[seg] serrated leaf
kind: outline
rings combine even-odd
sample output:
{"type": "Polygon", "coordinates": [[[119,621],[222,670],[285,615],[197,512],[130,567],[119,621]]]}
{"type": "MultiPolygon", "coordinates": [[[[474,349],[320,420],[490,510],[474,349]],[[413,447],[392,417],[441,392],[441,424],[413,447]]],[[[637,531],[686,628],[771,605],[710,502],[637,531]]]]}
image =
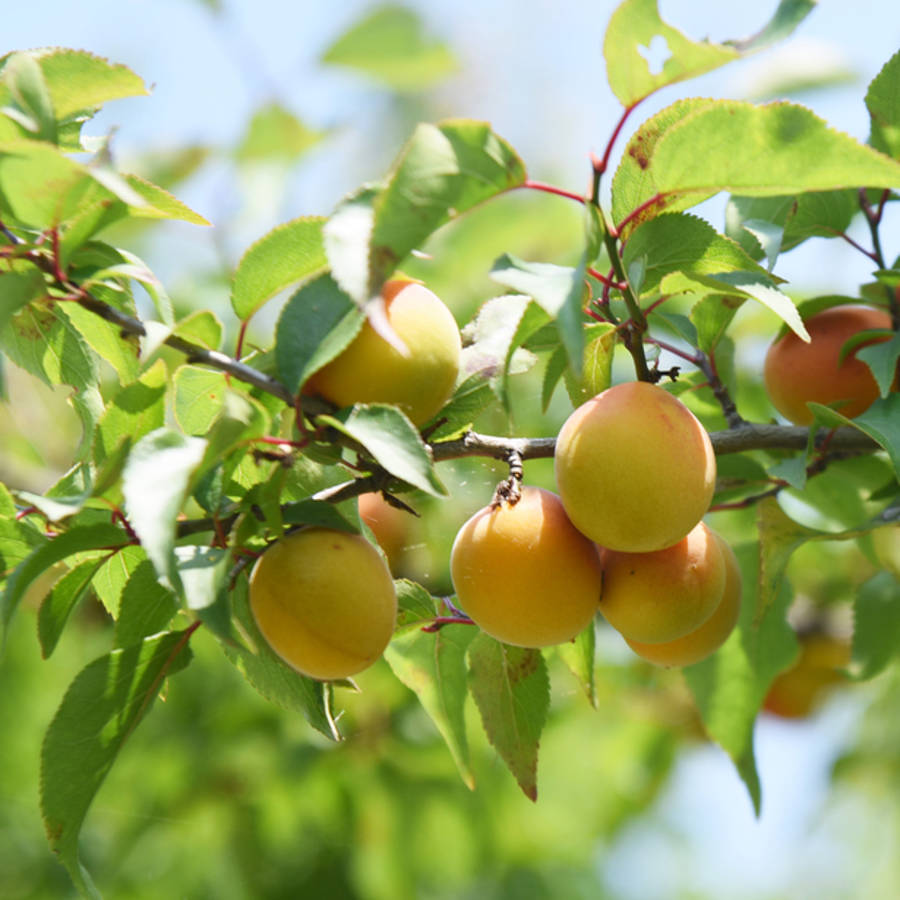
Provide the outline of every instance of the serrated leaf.
{"type": "Polygon", "coordinates": [[[464,783],[474,790],[474,777],[471,769],[465,724],[464,707],[468,694],[466,660],[466,653],[477,633],[476,627],[462,625],[449,625],[432,634],[419,629],[394,637],[385,652],[385,658],[397,678],[414,692],[446,742],[464,783]]]}
{"type": "Polygon", "coordinates": [[[442,80],[455,71],[457,64],[449,47],[426,34],[421,19],[414,10],[387,3],[375,9],[338,38],[323,54],[322,62],[348,67],[356,70],[397,91],[422,91],[442,80]]]}
{"type": "Polygon", "coordinates": [[[44,659],[49,658],[56,646],[71,613],[78,604],[88,593],[91,587],[92,578],[103,563],[103,559],[92,559],[81,563],[63,575],[46,596],[40,606],[38,617],[38,635],[41,648],[41,654],[44,659]]]}
{"type": "Polygon", "coordinates": [[[339,741],[341,736],[331,710],[331,686],[302,675],[282,661],[270,648],[258,629],[249,608],[247,582],[246,578],[240,578],[232,593],[234,615],[253,643],[256,650],[252,651],[244,647],[224,644],[222,648],[226,656],[256,691],[268,700],[288,710],[300,712],[312,726],[330,740],[339,741]]]}
{"type": "Polygon", "coordinates": [[[199,610],[212,606],[216,601],[228,575],[229,553],[225,549],[214,547],[188,545],[176,547],[175,552],[179,574],[184,587],[186,605],[188,609],[199,610]]]}
{"type": "Polygon", "coordinates": [[[38,140],[57,143],[57,123],[48,87],[39,64],[32,55],[25,53],[14,53],[7,60],[3,70],[3,79],[5,86],[16,106],[16,111],[22,116],[18,119],[38,140]]]}
{"type": "Polygon", "coordinates": [[[487,736],[516,779],[525,794],[535,802],[537,798],[537,762],[539,741],[546,719],[550,701],[548,672],[540,650],[515,647],[503,644],[480,632],[469,643],[469,689],[478,707],[487,736]]]}
{"type": "Polygon", "coordinates": [[[428,435],[429,441],[444,440],[458,436],[470,428],[479,414],[489,407],[495,398],[489,382],[482,374],[476,373],[464,379],[457,387],[445,406],[427,423],[421,427],[422,432],[428,435]],[[432,427],[439,422],[438,427],[432,427]]]}
{"type": "Polygon", "coordinates": [[[116,326],[76,303],[70,303],[63,307],[62,312],[94,351],[114,368],[121,384],[128,384],[136,378],[139,370],[139,343],[135,337],[124,337],[116,326]]]}
{"type": "Polygon", "coordinates": [[[603,47],[610,87],[623,106],[628,107],[662,87],[707,72],[738,58],[738,50],[730,46],[690,40],[681,32],[663,22],[659,15],[657,0],[626,0],[617,7],[608,24],[603,47]],[[646,59],[647,50],[661,44],[668,53],[660,71],[653,72],[654,65],[646,59]]]}
{"type": "Polygon", "coordinates": [[[175,523],[194,471],[203,458],[208,442],[196,437],[189,437],[166,428],[160,428],[143,437],[133,446],[123,472],[122,486],[128,518],[164,586],[180,592],[180,586],[173,554],[175,534],[175,523]]]}
{"type": "Polygon", "coordinates": [[[557,653],[579,682],[591,706],[598,708],[595,675],[596,638],[594,622],[589,625],[575,639],[556,646],[557,653]]]}
{"type": "Polygon", "coordinates": [[[174,375],[174,412],[176,420],[185,433],[191,435],[206,435],[223,408],[227,386],[224,373],[199,366],[186,365],[179,368],[174,375]]]}
{"type": "Polygon", "coordinates": [[[595,323],[585,326],[583,331],[585,343],[580,377],[577,377],[569,366],[564,373],[566,389],[573,406],[577,407],[610,386],[613,356],[617,338],[616,328],[610,323],[595,323]]]}
{"type": "Polygon", "coordinates": [[[900,335],[895,335],[891,340],[872,344],[858,350],[855,356],[868,364],[878,385],[882,397],[887,397],[896,383],[898,371],[898,360],[900,360],[900,335]]]}
{"type": "Polygon", "coordinates": [[[110,616],[115,620],[119,617],[123,591],[136,568],[147,560],[146,552],[138,545],[125,545],[100,566],[94,577],[92,586],[98,598],[110,616]]]}
{"type": "Polygon", "coordinates": [[[431,622],[438,614],[437,606],[434,599],[428,591],[419,584],[407,579],[395,579],[394,583],[397,596],[398,610],[396,630],[399,631],[431,622]]]}
{"type": "Polygon", "coordinates": [[[159,583],[153,566],[144,552],[130,555],[125,562],[131,563],[132,567],[121,590],[116,618],[114,646],[125,647],[136,644],[151,635],[159,633],[168,627],[178,609],[178,602],[172,591],[159,583]]]}
{"type": "Polygon", "coordinates": [[[190,662],[190,652],[187,648],[190,630],[157,635],[131,647],[113,651],[90,664],[77,675],[69,688],[46,733],[41,752],[41,810],[50,845],[80,890],[85,893],[90,880],[79,861],[78,836],[91,803],[127,739],[148,711],[160,690],[164,679],[184,668],[190,662]]]}
{"type": "Polygon", "coordinates": [[[33,550],[16,568],[8,579],[0,607],[2,611],[2,623],[4,634],[27,587],[42,573],[57,563],[74,554],[96,549],[117,547],[129,543],[131,539],[123,529],[111,524],[97,524],[72,528],[33,550]]]}
{"type": "Polygon", "coordinates": [[[900,82],[900,50],[889,60],[869,85],[865,99],[871,122],[870,143],[877,149],[897,159],[900,158],[900,91],[897,86],[900,82]]]}
{"type": "Polygon", "coordinates": [[[280,380],[292,392],[296,392],[313,373],[332,360],[347,347],[363,326],[365,319],[364,314],[348,295],[342,290],[330,275],[326,273],[303,285],[291,298],[283,309],[276,328],[275,356],[280,380]]]}
{"type": "Polygon", "coordinates": [[[645,266],[642,293],[650,294],[655,292],[666,275],[675,272],[689,274],[714,276],[721,273],[737,271],[753,272],[765,278],[768,274],[736,242],[718,233],[704,219],[685,213],[667,213],[644,223],[632,232],[625,247],[623,261],[628,268],[638,259],[645,260],[645,266]]]}
{"type": "Polygon", "coordinates": [[[277,102],[271,102],[257,109],[250,120],[244,135],[235,152],[236,158],[242,162],[253,161],[293,163],[306,152],[321,141],[325,133],[308,127],[289,110],[277,102]]]}
{"type": "Polygon", "coordinates": [[[900,652],[900,583],[890,572],[881,572],[862,585],[855,598],[853,608],[854,621],[851,671],[857,680],[869,679],[880,673],[900,652]]]}
{"type": "Polygon", "coordinates": [[[797,641],[785,618],[792,597],[788,590],[776,591],[766,604],[756,595],[756,583],[762,580],[762,572],[758,574],[759,554],[754,544],[734,548],[741,567],[744,595],[738,625],[723,646],[710,658],[683,670],[685,679],[692,693],[709,735],[727,751],[747,787],[757,813],[761,810],[761,792],[753,751],[753,728],[756,715],[773,678],[792,663],[797,653],[797,641]]]}
{"type": "Polygon", "coordinates": [[[486,123],[468,120],[451,120],[436,124],[420,124],[394,164],[391,176],[383,190],[351,198],[347,207],[339,209],[326,228],[326,248],[335,279],[359,304],[364,304],[377,293],[382,284],[402,260],[443,224],[496,195],[522,185],[526,177],[524,165],[511,146],[491,130],[486,123]],[[332,226],[335,221],[342,223],[337,235],[332,226]],[[355,213],[349,223],[345,212],[355,213]]]}
{"type": "MultiPolygon", "coordinates": [[[[126,174],[121,177],[128,189],[144,202],[140,204],[129,204],[129,215],[134,218],[175,220],[201,226],[212,226],[207,219],[189,207],[167,190],[138,175],[126,174]]],[[[121,198],[127,201],[126,197],[121,198]]]]}
{"type": "Polygon", "coordinates": [[[0,272],[0,332],[1,334],[10,320],[19,310],[30,302],[46,295],[46,287],[42,273],[36,267],[29,267],[26,271],[0,272]]]}
{"type": "Polygon", "coordinates": [[[358,404],[340,417],[319,416],[316,421],[334,427],[363,446],[380,466],[399,479],[434,496],[446,496],[446,491],[436,474],[430,452],[415,427],[397,407],[381,404],[358,404]]]}
{"type": "Polygon", "coordinates": [[[303,217],[277,227],[255,242],[246,252],[238,265],[232,286],[231,303],[237,317],[246,322],[267,301],[281,291],[293,284],[323,271],[328,266],[321,232],[325,219],[321,217],[303,217]]]}

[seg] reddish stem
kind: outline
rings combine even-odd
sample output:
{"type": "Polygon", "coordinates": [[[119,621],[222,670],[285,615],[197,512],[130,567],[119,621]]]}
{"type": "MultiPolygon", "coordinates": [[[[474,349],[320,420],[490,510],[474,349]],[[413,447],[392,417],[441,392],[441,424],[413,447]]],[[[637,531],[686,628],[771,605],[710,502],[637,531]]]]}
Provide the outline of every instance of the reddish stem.
{"type": "Polygon", "coordinates": [[[245,340],[246,332],[249,324],[249,320],[245,320],[241,323],[237,339],[234,358],[240,361],[242,352],[243,345],[245,340]]]}
{"type": "Polygon", "coordinates": [[[474,625],[473,619],[463,616],[448,616],[444,617],[437,617],[428,625],[421,628],[422,632],[432,633],[437,632],[446,625],[457,624],[474,625]]]}
{"type": "Polygon", "coordinates": [[[583,204],[587,202],[584,196],[566,190],[546,183],[528,179],[520,186],[522,187],[545,192],[568,198],[583,204]]]}
{"type": "Polygon", "coordinates": [[[595,172],[599,175],[604,173],[607,169],[612,149],[626,121],[634,109],[635,109],[642,100],[638,100],[630,106],[625,108],[607,143],[603,157],[593,163],[595,172]]]}
{"type": "Polygon", "coordinates": [[[857,250],[866,256],[877,264],[880,262],[877,255],[873,252],[866,249],[847,234],[843,232],[835,232],[836,235],[840,237],[857,250]]]}
{"type": "Polygon", "coordinates": [[[57,281],[62,285],[67,284],[67,278],[61,267],[60,240],[58,229],[54,227],[50,231],[52,245],[53,267],[53,274],[57,281]]]}
{"type": "Polygon", "coordinates": [[[625,226],[646,210],[659,203],[665,196],[661,193],[657,193],[633,210],[619,222],[615,229],[616,234],[620,234],[625,226]]]}
{"type": "Polygon", "coordinates": [[[699,365],[699,360],[697,356],[684,351],[679,348],[664,341],[655,338],[647,337],[645,339],[647,343],[653,344],[695,365],[699,365]]]}
{"type": "Polygon", "coordinates": [[[36,506],[30,506],[18,512],[17,511],[15,518],[17,522],[26,516],[39,511],[36,506]]]}

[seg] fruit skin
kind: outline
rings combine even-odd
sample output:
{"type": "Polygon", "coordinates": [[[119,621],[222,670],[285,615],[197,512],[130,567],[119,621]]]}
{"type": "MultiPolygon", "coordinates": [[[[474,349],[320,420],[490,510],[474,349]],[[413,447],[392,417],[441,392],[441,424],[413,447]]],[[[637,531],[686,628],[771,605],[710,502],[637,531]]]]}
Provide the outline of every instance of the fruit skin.
{"type": "Polygon", "coordinates": [[[269,547],[256,563],[250,577],[249,602],[256,624],[273,651],[302,674],[321,680],[345,678],[364,670],[380,657],[393,633],[397,611],[396,593],[390,573],[375,547],[360,535],[319,527],[307,527],[286,536],[269,547]]]}
{"type": "Polygon", "coordinates": [[[849,664],[851,656],[849,643],[832,636],[823,634],[814,634],[800,638],[800,653],[794,664],[774,678],[763,704],[763,709],[782,718],[799,719],[808,717],[845,678],[840,670],[849,664]]]}
{"type": "Polygon", "coordinates": [[[628,640],[644,643],[661,643],[674,641],[694,631],[710,619],[723,596],[726,580],[726,563],[718,539],[704,523],[700,522],[688,535],[672,547],[645,553],[626,553],[605,549],[602,555],[603,575],[603,594],[599,609],[608,622],[628,640]]]}
{"type": "Polygon", "coordinates": [[[531,486],[522,488],[521,499],[514,505],[504,503],[496,508],[486,507],[474,514],[459,530],[451,550],[451,576],[460,606],[487,634],[505,643],[525,647],[542,647],[569,641],[590,624],[597,609],[601,590],[601,571],[599,553],[595,545],[576,530],[567,517],[558,496],[549,491],[531,486]]]}
{"type": "Polygon", "coordinates": [[[616,551],[633,552],[655,551],[677,544],[700,520],[708,508],[714,492],[716,473],[715,455],[707,432],[683,403],[660,387],[643,382],[630,382],[611,387],[577,408],[563,425],[556,443],[555,470],[559,493],[569,517],[578,529],[602,546],[616,551]]]}
{"type": "Polygon", "coordinates": [[[900,579],[900,524],[892,524],[877,529],[872,532],[873,545],[876,557],[884,569],[892,573],[896,578],[900,579]]]}
{"type": "MultiPolygon", "coordinates": [[[[806,403],[812,401],[827,405],[837,404],[837,411],[850,418],[860,415],[879,397],[879,388],[868,366],[856,357],[856,348],[840,363],[840,350],[847,340],[860,331],[874,329],[891,329],[891,319],[885,312],[865,306],[844,305],[827,309],[804,321],[812,341],[805,343],[791,331],[772,344],[767,353],[764,366],[764,383],[772,403],[783,416],[795,424],[808,426],[814,418],[806,403]]],[[[888,339],[882,338],[867,342],[862,346],[888,339]]]]}
{"type": "Polygon", "coordinates": [[[740,613],[742,593],[741,573],[737,559],[730,545],[718,535],[713,532],[722,553],[725,565],[725,581],[722,598],[709,619],[696,629],[676,640],[660,643],[642,643],[626,639],[632,650],[644,659],[657,665],[670,667],[691,665],[701,661],[711,655],[725,642],[737,623],[740,613]]]}
{"type": "Polygon", "coordinates": [[[384,284],[382,292],[387,320],[408,351],[407,355],[402,354],[377,333],[368,320],[354,339],[337,357],[313,375],[304,387],[304,393],[317,394],[341,407],[359,403],[379,402],[398,405],[416,426],[422,424],[438,412],[452,393],[458,372],[461,343],[458,327],[450,311],[436,295],[421,284],[403,279],[395,279],[384,284]]]}
{"type": "Polygon", "coordinates": [[[380,492],[362,493],[358,498],[358,509],[361,520],[372,530],[376,540],[384,552],[392,571],[396,569],[402,558],[409,534],[409,526],[412,516],[387,502],[380,492]]]}

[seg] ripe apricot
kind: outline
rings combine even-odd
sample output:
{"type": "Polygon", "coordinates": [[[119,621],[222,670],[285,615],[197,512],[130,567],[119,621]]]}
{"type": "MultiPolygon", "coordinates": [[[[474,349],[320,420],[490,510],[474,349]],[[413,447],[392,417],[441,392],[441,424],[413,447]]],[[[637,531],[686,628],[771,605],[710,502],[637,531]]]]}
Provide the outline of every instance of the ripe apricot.
{"type": "Polygon", "coordinates": [[[800,719],[809,716],[844,679],[841,670],[850,663],[850,647],[847,641],[825,634],[814,634],[800,638],[800,653],[794,664],[774,678],[763,704],[763,709],[782,718],[800,719]]]}
{"type": "MultiPolygon", "coordinates": [[[[806,404],[811,401],[827,405],[835,405],[838,412],[852,418],[864,412],[879,396],[879,388],[868,366],[856,356],[857,347],[841,361],[841,349],[848,339],[865,330],[891,328],[891,319],[885,312],[865,306],[845,305],[830,308],[808,318],[805,323],[811,339],[807,344],[791,331],[772,344],[767,353],[764,366],[764,381],[767,392],[774,406],[786,418],[797,425],[809,425],[814,419],[806,404]]],[[[877,338],[861,345],[871,344],[888,338],[877,338]]]]}
{"type": "Polygon", "coordinates": [[[389,343],[366,321],[358,335],[337,357],[313,375],[304,387],[304,392],[317,394],[339,406],[370,402],[395,404],[418,426],[438,412],[452,392],[458,372],[461,342],[457,325],[451,312],[436,295],[421,284],[403,279],[395,279],[384,284],[382,294],[387,320],[407,349],[405,355],[389,343]]]}
{"type": "Polygon", "coordinates": [[[713,533],[722,552],[725,565],[725,581],[722,599],[708,620],[691,632],[676,640],[660,643],[643,643],[626,639],[632,650],[647,661],[662,666],[687,666],[701,661],[709,656],[723,644],[734,628],[739,618],[742,592],[741,573],[737,559],[730,545],[718,535],[713,533]]]}
{"type": "Polygon", "coordinates": [[[507,503],[479,510],[460,528],[451,550],[451,576],[460,606],[485,632],[504,643],[526,647],[543,647],[570,640],[590,624],[599,604],[601,586],[601,571],[598,548],[572,526],[557,495],[536,487],[524,487],[516,505],[507,503]]]}
{"type": "Polygon", "coordinates": [[[627,639],[644,643],[671,642],[696,630],[710,618],[723,597],[726,579],[726,565],[719,541],[705,523],[700,522],[678,543],[662,550],[640,553],[627,553],[606,549],[602,553],[603,577],[603,593],[599,609],[608,622],[627,639]]]}
{"type": "Polygon", "coordinates": [[[577,408],[563,425],[556,442],[555,471],[559,493],[569,517],[578,529],[605,548],[627,552],[649,552],[677,544],[699,521],[708,508],[714,491],[716,474],[715,456],[706,430],[682,402],[657,386],[642,382],[630,382],[611,387],[577,408]]]}
{"type": "Polygon", "coordinates": [[[323,680],[348,677],[368,667],[380,657],[393,633],[397,610],[396,594],[390,572],[375,548],[363,536],[321,527],[306,527],[287,536],[270,546],[255,564],[250,577],[249,604],[257,626],[272,649],[287,663],[304,675],[323,680]]]}
{"type": "Polygon", "coordinates": [[[358,498],[358,509],[361,520],[372,530],[376,540],[384,552],[393,571],[400,561],[408,538],[410,521],[413,517],[408,512],[391,505],[378,491],[361,494],[358,498]]]}

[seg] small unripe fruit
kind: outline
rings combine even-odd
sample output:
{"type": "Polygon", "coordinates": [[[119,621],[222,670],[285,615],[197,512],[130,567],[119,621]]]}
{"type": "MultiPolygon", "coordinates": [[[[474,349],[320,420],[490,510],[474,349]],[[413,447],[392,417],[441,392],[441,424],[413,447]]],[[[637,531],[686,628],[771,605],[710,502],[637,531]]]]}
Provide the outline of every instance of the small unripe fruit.
{"type": "Polygon", "coordinates": [[[800,653],[795,663],[773,680],[763,704],[765,710],[783,718],[798,719],[808,717],[845,678],[841,670],[849,664],[851,656],[850,647],[846,641],[824,634],[815,634],[800,638],[800,653]]]}
{"type": "Polygon", "coordinates": [[[674,641],[697,629],[710,618],[723,597],[726,577],[726,563],[717,538],[704,523],[700,522],[688,535],[672,547],[646,553],[625,553],[606,549],[603,553],[603,594],[599,609],[608,622],[627,639],[644,643],[660,643],[674,641]]]}
{"type": "Polygon", "coordinates": [[[435,294],[420,284],[406,280],[396,279],[386,283],[382,291],[387,321],[407,349],[406,355],[390,344],[366,321],[359,333],[343,352],[313,375],[304,387],[304,393],[317,394],[339,406],[377,402],[397,405],[415,425],[420,425],[437,413],[452,393],[458,372],[461,342],[457,325],[451,312],[435,294]]]}
{"type": "Polygon", "coordinates": [[[872,539],[876,557],[882,566],[900,580],[900,524],[893,524],[878,528],[872,532],[872,539]]]}
{"type": "Polygon", "coordinates": [[[598,548],[572,526],[558,497],[548,490],[525,486],[517,503],[485,507],[470,518],[458,532],[451,553],[451,574],[459,605],[484,632],[505,643],[526,647],[543,647],[571,640],[591,623],[600,599],[601,572],[598,548]]]}
{"type": "MultiPolygon", "coordinates": [[[[774,407],[786,418],[797,425],[809,425],[814,417],[806,404],[811,401],[826,405],[833,405],[839,413],[851,418],[860,415],[879,397],[879,388],[867,364],[856,358],[857,347],[841,361],[841,349],[850,338],[862,331],[877,329],[891,329],[891,319],[886,313],[869,307],[846,305],[827,309],[807,319],[805,323],[811,339],[809,343],[803,342],[794,332],[789,332],[772,344],[767,353],[764,368],[765,387],[774,407]]],[[[865,346],[888,338],[877,338],[859,346],[865,346]]]]}
{"type": "Polygon", "coordinates": [[[708,620],[696,629],[676,640],[660,643],[644,643],[626,640],[632,650],[644,659],[657,665],[670,667],[691,665],[701,661],[711,655],[725,642],[737,623],[740,613],[742,590],[741,573],[735,553],[724,539],[713,533],[722,552],[725,565],[725,582],[722,599],[708,620]]]}
{"type": "Polygon", "coordinates": [[[375,547],[361,536],[321,527],[307,527],[291,534],[273,544],[257,561],[250,576],[249,604],[258,628],[270,646],[284,661],[303,674],[317,679],[328,680],[349,677],[368,667],[380,657],[392,636],[397,612],[396,594],[390,573],[375,547]]]}
{"type": "Polygon", "coordinates": [[[564,424],[558,436],[555,455],[555,471],[560,497],[571,520],[579,530],[605,548],[632,553],[658,550],[678,543],[700,520],[709,507],[715,487],[716,467],[714,452],[707,432],[685,405],[660,387],[643,382],[630,382],[611,387],[576,409],[564,424]]]}

